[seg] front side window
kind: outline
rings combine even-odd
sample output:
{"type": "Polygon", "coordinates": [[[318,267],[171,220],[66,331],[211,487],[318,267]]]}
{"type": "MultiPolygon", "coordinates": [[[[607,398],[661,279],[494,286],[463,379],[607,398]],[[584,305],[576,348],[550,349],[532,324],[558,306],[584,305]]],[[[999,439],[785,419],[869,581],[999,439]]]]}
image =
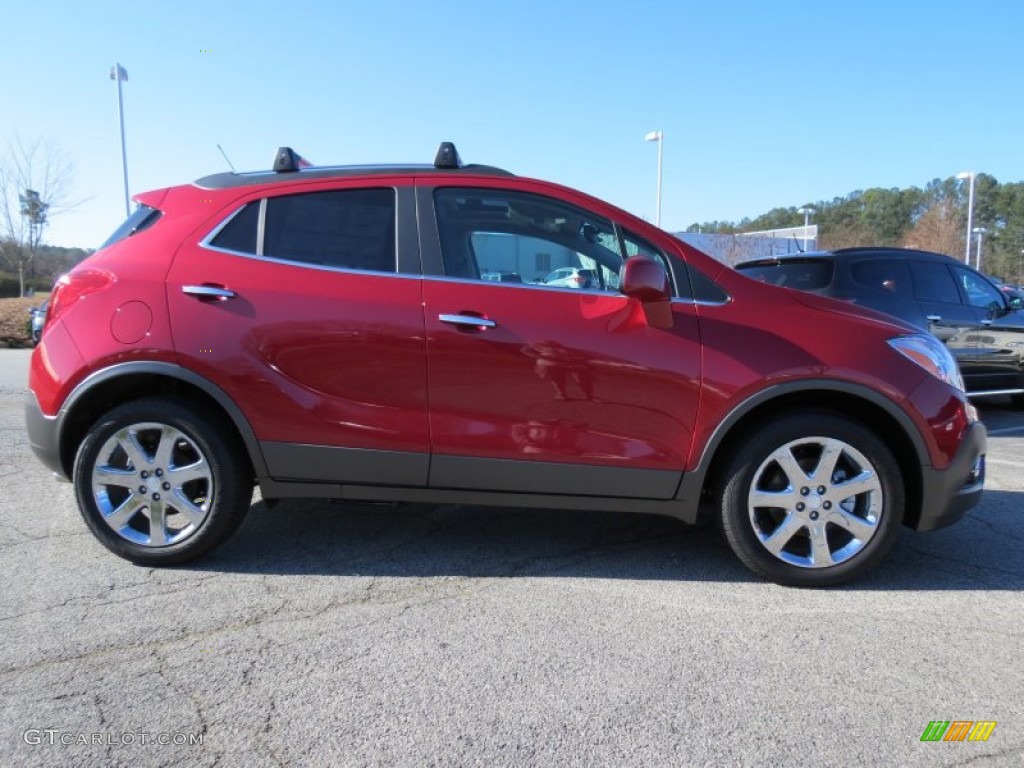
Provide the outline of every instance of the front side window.
{"type": "Polygon", "coordinates": [[[957,280],[963,288],[970,306],[990,309],[1003,307],[1003,299],[1000,291],[975,272],[959,267],[954,270],[957,275],[957,280]]]}
{"type": "Polygon", "coordinates": [[[442,188],[435,191],[435,206],[445,268],[447,276],[492,282],[523,283],[559,288],[605,291],[617,291],[619,273],[623,259],[615,229],[607,219],[552,198],[506,190],[442,188]]]}
{"type": "Polygon", "coordinates": [[[960,296],[953,277],[946,265],[942,263],[919,261],[912,261],[911,266],[916,298],[921,301],[951,304],[961,304],[960,296]]]}
{"type": "Polygon", "coordinates": [[[395,217],[395,191],[389,188],[375,189],[337,190],[274,197],[250,202],[232,216],[209,241],[210,246],[235,253],[255,255],[322,267],[387,272],[396,272],[395,217]],[[263,216],[262,239],[260,243],[260,217],[263,216]]]}

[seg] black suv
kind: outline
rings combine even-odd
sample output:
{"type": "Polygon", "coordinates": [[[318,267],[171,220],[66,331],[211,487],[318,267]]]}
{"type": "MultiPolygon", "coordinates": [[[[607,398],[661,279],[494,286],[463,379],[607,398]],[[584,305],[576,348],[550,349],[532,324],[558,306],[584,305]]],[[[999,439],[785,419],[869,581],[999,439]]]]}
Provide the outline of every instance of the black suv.
{"type": "Polygon", "coordinates": [[[947,255],[909,249],[868,247],[792,254],[748,261],[735,265],[738,271],[761,282],[822,294],[890,314],[931,332],[946,344],[959,363],[970,397],[1009,394],[1017,406],[1024,407],[1024,316],[1022,299],[1009,297],[986,276],[947,255]]]}

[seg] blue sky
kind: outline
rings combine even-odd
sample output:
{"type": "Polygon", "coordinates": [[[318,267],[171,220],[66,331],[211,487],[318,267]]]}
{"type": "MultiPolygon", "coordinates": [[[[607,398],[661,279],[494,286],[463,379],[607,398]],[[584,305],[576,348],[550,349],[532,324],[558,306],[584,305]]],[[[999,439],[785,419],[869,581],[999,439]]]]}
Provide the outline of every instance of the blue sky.
{"type": "Polygon", "coordinates": [[[464,161],[488,163],[582,189],[648,219],[654,215],[658,147],[642,139],[649,130],[665,131],[662,225],[670,231],[711,219],[733,220],[871,187],[906,187],[967,170],[990,173],[1002,182],[1024,180],[1024,47],[1024,4],[1021,0],[844,2],[611,2],[597,1],[432,2],[202,2],[44,2],[7,4],[2,12],[0,140],[45,138],[62,147],[73,160],[78,208],[53,219],[46,240],[54,244],[96,247],[124,217],[115,84],[107,76],[116,60],[130,73],[124,88],[130,189],[135,192],[186,182],[227,168],[215,145],[220,142],[239,171],[267,168],[278,145],[291,145],[316,163],[430,162],[439,140],[455,140],[464,161]]]}

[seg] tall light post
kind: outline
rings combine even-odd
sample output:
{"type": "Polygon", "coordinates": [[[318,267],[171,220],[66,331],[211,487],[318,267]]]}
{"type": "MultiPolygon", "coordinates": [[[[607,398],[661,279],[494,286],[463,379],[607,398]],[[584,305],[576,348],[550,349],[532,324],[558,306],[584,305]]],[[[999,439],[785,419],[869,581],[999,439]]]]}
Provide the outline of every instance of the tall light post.
{"type": "Polygon", "coordinates": [[[979,271],[981,271],[982,250],[983,242],[983,236],[987,233],[987,229],[984,227],[976,227],[971,231],[977,235],[977,248],[975,268],[979,271]]]}
{"type": "Polygon", "coordinates": [[[663,132],[660,130],[648,132],[645,137],[646,142],[658,142],[658,162],[657,185],[656,218],[655,220],[656,226],[660,227],[662,191],[663,132]]]}
{"type": "Polygon", "coordinates": [[[809,235],[809,221],[811,214],[816,213],[816,209],[810,206],[803,206],[796,212],[804,214],[804,224],[803,249],[806,253],[808,247],[809,235]]]}
{"type": "Polygon", "coordinates": [[[118,62],[110,69],[110,79],[117,81],[117,89],[122,157],[124,193],[126,216],[130,215],[130,199],[129,195],[126,150],[122,88],[121,83],[128,80],[127,72],[118,62]]]}
{"type": "Polygon", "coordinates": [[[970,247],[971,235],[973,228],[973,207],[975,183],[976,174],[971,171],[965,171],[957,174],[956,178],[962,180],[969,180],[969,187],[968,210],[966,233],[965,254],[965,264],[970,265],[970,247]]]}

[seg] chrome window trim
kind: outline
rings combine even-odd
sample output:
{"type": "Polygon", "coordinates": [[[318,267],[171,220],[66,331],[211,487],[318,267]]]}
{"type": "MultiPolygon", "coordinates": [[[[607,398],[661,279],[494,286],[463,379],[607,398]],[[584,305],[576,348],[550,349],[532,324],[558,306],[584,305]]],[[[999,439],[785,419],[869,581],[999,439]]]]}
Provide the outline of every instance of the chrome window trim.
{"type": "MultiPolygon", "coordinates": [[[[211,241],[243,210],[255,200],[246,201],[214,227],[198,244],[203,249],[235,256],[267,262],[332,272],[350,273],[421,280],[425,277],[421,274],[400,273],[399,268],[398,239],[399,223],[398,188],[389,185],[366,187],[356,187],[352,189],[389,189],[395,193],[394,205],[395,227],[395,254],[394,271],[388,272],[323,265],[264,255],[263,250],[265,231],[265,218],[268,196],[259,199],[260,206],[257,225],[257,254],[214,246],[211,241]]],[[[288,195],[276,195],[273,197],[283,197],[288,195]]]]}
{"type": "Polygon", "coordinates": [[[424,276],[420,274],[400,273],[396,271],[392,272],[386,272],[325,265],[318,265],[305,262],[282,259],[277,257],[261,256],[208,245],[202,246],[207,250],[248,259],[288,266],[337,273],[348,273],[368,275],[383,277],[395,277],[408,279],[423,280],[424,276]]]}
{"type": "Polygon", "coordinates": [[[731,296],[727,296],[726,300],[720,301],[714,301],[692,298],[673,298],[671,303],[677,303],[704,306],[725,306],[731,304],[733,300],[731,296]]]}
{"type": "Polygon", "coordinates": [[[628,298],[619,291],[605,291],[589,289],[578,289],[535,283],[523,283],[488,281],[472,278],[452,277],[437,275],[425,275],[424,278],[437,281],[481,285],[497,288],[498,287],[520,289],[542,289],[548,291],[555,291],[579,295],[583,294],[597,296],[612,296],[628,298]]]}

